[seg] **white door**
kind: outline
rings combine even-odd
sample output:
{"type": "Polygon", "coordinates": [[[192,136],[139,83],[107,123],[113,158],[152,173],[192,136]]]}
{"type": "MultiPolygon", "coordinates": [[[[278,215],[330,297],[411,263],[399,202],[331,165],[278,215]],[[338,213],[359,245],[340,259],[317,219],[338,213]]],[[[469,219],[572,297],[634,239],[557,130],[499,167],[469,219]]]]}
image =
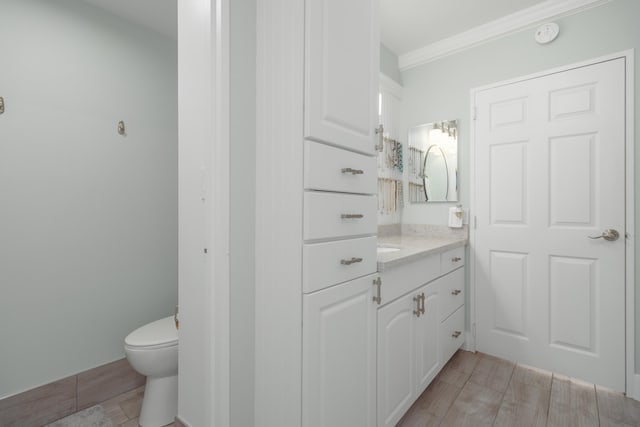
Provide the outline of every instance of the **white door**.
{"type": "Polygon", "coordinates": [[[373,300],[374,280],[378,275],[370,275],[358,279],[309,294],[303,296],[303,392],[302,425],[306,427],[367,427],[375,425],[376,313],[377,306],[373,300]]]}
{"type": "Polygon", "coordinates": [[[377,19],[377,0],[314,0],[306,2],[305,51],[305,107],[304,134],[306,138],[341,146],[367,154],[374,154],[375,130],[378,118],[379,42],[377,19]]]}
{"type": "Polygon", "coordinates": [[[475,98],[476,111],[475,182],[477,226],[475,232],[477,328],[477,347],[479,351],[579,378],[620,391],[625,387],[625,59],[616,59],[478,92],[475,98]],[[620,236],[617,240],[589,239],[609,229],[616,230],[620,236]]]}

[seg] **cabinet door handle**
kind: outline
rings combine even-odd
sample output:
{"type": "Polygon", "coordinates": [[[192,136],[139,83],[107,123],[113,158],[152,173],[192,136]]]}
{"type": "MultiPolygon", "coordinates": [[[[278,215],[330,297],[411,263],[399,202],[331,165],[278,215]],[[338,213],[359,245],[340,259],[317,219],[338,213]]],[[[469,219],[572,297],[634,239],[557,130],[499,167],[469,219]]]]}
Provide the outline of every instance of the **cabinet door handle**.
{"type": "Polygon", "coordinates": [[[450,293],[453,295],[459,295],[461,292],[461,290],[456,290],[458,289],[454,290],[450,293]]]}
{"type": "Polygon", "coordinates": [[[458,338],[461,334],[463,332],[459,331],[454,331],[452,335],[453,338],[458,338]]]}
{"type": "Polygon", "coordinates": [[[420,317],[423,312],[422,313],[421,304],[421,297],[422,296],[418,295],[414,297],[413,296],[413,301],[416,302],[416,310],[413,311],[413,314],[417,316],[415,317],[420,317]]]}
{"type": "Polygon", "coordinates": [[[373,301],[377,303],[379,306],[381,303],[381,286],[382,282],[380,277],[377,278],[373,280],[373,285],[377,287],[375,296],[373,296],[373,301]]]}
{"type": "Polygon", "coordinates": [[[462,260],[462,258],[458,257],[454,257],[450,260],[453,262],[458,262],[462,260]]]}
{"type": "Polygon", "coordinates": [[[364,215],[362,214],[341,214],[341,219],[360,219],[364,217],[364,215]]]}
{"type": "Polygon", "coordinates": [[[420,296],[421,302],[421,307],[420,309],[423,316],[425,313],[425,294],[423,293],[422,292],[420,296]]]}
{"type": "Polygon", "coordinates": [[[364,173],[364,171],[360,169],[346,168],[342,168],[341,171],[341,173],[345,174],[350,173],[353,175],[365,174],[364,173]]]}
{"type": "Polygon", "coordinates": [[[353,257],[349,260],[343,259],[340,261],[341,265],[350,265],[356,263],[362,262],[363,260],[363,258],[359,258],[353,257]]]}

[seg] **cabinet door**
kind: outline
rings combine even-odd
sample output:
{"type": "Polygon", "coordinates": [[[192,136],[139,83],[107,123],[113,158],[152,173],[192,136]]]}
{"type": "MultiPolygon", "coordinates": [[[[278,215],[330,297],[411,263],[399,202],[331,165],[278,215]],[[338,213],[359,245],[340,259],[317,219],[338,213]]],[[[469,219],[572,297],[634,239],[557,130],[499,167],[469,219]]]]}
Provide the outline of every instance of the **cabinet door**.
{"type": "Polygon", "coordinates": [[[419,296],[424,296],[424,300],[423,304],[424,312],[419,318],[416,318],[414,331],[416,348],[415,353],[415,373],[416,383],[415,396],[418,397],[426,388],[438,372],[441,365],[438,334],[440,327],[440,317],[439,312],[441,300],[437,281],[419,289],[418,292],[419,296]]]}
{"type": "Polygon", "coordinates": [[[366,427],[375,425],[375,378],[376,350],[375,346],[376,330],[376,306],[373,300],[373,281],[378,275],[370,275],[346,283],[303,296],[303,404],[302,425],[306,427],[366,427]]]}
{"type": "Polygon", "coordinates": [[[306,138],[344,147],[363,153],[374,154],[375,130],[377,124],[379,64],[379,42],[377,18],[377,0],[312,0],[306,2],[305,49],[305,117],[304,130],[306,138]]]}
{"type": "Polygon", "coordinates": [[[413,292],[377,310],[378,312],[378,370],[377,398],[378,404],[378,427],[394,427],[414,401],[414,361],[415,343],[414,324],[416,317],[417,302],[412,301],[417,293],[413,292]]]}

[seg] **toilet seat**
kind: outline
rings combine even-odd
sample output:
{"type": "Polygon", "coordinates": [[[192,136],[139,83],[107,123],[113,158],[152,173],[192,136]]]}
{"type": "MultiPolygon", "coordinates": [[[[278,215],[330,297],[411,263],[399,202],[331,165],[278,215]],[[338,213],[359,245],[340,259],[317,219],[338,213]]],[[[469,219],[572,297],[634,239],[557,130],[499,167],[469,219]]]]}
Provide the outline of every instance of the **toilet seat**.
{"type": "Polygon", "coordinates": [[[173,316],[170,316],[147,324],[131,332],[125,339],[125,347],[133,350],[156,349],[170,347],[178,345],[178,335],[173,316]]]}

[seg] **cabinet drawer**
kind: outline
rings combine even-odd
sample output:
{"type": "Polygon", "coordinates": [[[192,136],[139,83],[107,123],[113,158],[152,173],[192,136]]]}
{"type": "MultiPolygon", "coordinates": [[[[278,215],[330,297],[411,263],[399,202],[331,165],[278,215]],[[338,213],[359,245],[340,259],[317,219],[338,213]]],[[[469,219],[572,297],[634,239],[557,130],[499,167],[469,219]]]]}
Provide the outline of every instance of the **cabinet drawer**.
{"type": "Polygon", "coordinates": [[[303,293],[309,293],[339,283],[372,273],[377,272],[377,252],[376,247],[377,237],[372,237],[352,239],[338,241],[303,245],[303,293]]]}
{"type": "Polygon", "coordinates": [[[377,201],[376,196],[317,192],[304,192],[304,239],[307,240],[371,234],[377,234],[377,201]]]}
{"type": "Polygon", "coordinates": [[[358,154],[353,152],[310,141],[305,141],[304,159],[304,188],[317,190],[369,194],[377,194],[377,165],[375,157],[358,154]]]}
{"type": "Polygon", "coordinates": [[[417,289],[420,286],[432,281],[440,275],[440,254],[433,254],[405,264],[387,269],[380,273],[382,281],[381,293],[383,305],[407,293],[417,289]]]}
{"type": "Polygon", "coordinates": [[[446,273],[464,265],[465,261],[465,247],[464,246],[452,249],[451,249],[442,253],[441,256],[441,274],[446,274],[446,273]]]}
{"type": "Polygon", "coordinates": [[[441,299],[440,320],[443,320],[450,316],[456,309],[463,305],[465,300],[464,285],[464,269],[458,269],[439,279],[442,298],[441,299]]]}
{"type": "Polygon", "coordinates": [[[464,305],[455,311],[452,315],[442,322],[440,331],[441,357],[442,365],[444,365],[462,345],[464,342],[464,321],[465,309],[464,305]]]}

